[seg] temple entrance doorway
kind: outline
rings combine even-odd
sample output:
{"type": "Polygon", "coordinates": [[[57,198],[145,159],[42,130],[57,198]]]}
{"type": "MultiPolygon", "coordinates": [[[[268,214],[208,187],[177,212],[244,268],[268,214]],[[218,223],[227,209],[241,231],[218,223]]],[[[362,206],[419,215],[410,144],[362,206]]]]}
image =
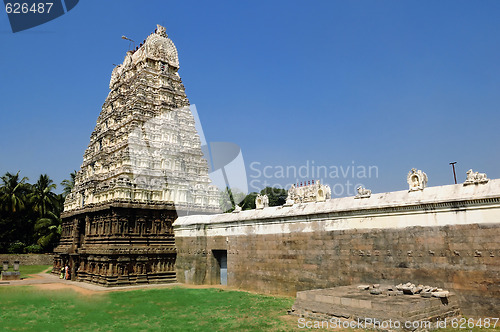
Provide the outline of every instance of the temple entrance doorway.
{"type": "Polygon", "coordinates": [[[218,270],[220,278],[219,278],[221,286],[222,285],[227,285],[227,250],[214,250],[213,252],[218,264],[218,270]]]}

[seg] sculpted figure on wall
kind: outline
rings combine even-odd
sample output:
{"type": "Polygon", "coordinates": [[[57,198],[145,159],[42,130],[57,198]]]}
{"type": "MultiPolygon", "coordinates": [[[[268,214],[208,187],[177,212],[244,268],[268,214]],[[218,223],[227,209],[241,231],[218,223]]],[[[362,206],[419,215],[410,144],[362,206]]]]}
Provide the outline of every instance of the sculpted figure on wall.
{"type": "Polygon", "coordinates": [[[288,195],[285,204],[283,205],[287,207],[289,206],[293,206],[295,202],[294,200],[295,196],[295,189],[296,189],[294,184],[292,184],[292,185],[288,191],[288,195]]]}
{"type": "Polygon", "coordinates": [[[255,206],[256,204],[256,209],[263,209],[269,207],[269,203],[268,196],[266,195],[260,195],[260,194],[256,197],[255,206]]]}
{"type": "Polygon", "coordinates": [[[314,185],[315,187],[315,197],[314,197],[316,202],[323,202],[330,198],[331,194],[331,190],[329,186],[325,185],[321,185],[319,180],[318,179],[314,185]]]}
{"type": "Polygon", "coordinates": [[[356,199],[363,198],[369,198],[371,195],[371,190],[367,189],[362,186],[359,186],[357,189],[358,193],[355,197],[356,199]]]}
{"type": "Polygon", "coordinates": [[[471,169],[466,172],[467,176],[466,180],[464,183],[464,185],[476,184],[483,184],[488,182],[489,180],[487,177],[486,173],[483,173],[475,172],[471,169]]]}
{"type": "Polygon", "coordinates": [[[417,191],[422,190],[426,187],[428,180],[426,173],[420,170],[417,171],[415,168],[412,168],[407,177],[407,182],[409,185],[409,191],[417,191]]]}
{"type": "Polygon", "coordinates": [[[312,181],[312,183],[306,183],[298,185],[293,184],[288,191],[288,194],[286,202],[283,206],[291,206],[294,204],[312,202],[322,202],[327,200],[331,198],[331,188],[327,185],[322,185],[319,180],[315,181],[312,181]]]}

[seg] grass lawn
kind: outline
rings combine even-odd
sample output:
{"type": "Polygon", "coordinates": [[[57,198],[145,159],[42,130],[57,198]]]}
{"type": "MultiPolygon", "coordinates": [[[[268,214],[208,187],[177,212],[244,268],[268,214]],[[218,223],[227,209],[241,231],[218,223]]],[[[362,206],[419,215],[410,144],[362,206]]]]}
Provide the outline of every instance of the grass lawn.
{"type": "MultiPolygon", "coordinates": [[[[285,315],[294,302],[294,298],[265,296],[236,291],[207,288],[202,289],[178,287],[98,293],[83,295],[71,290],[41,290],[32,286],[7,287],[0,287],[0,330],[5,331],[218,331],[340,331],[335,329],[298,328],[297,317],[285,315]]],[[[498,325],[495,329],[473,329],[473,331],[499,331],[498,325]]],[[[449,327],[437,331],[444,332],[457,331],[449,327]]]]}
{"type": "MultiPolygon", "coordinates": [[[[31,278],[27,275],[31,274],[35,274],[40,273],[51,267],[51,265],[20,265],[21,278],[31,278]]],[[[14,271],[13,266],[9,266],[9,271],[14,271]]]]}
{"type": "Polygon", "coordinates": [[[289,331],[297,324],[289,319],[282,319],[293,304],[294,298],[276,297],[252,294],[244,292],[213,289],[192,289],[179,287],[112,292],[92,295],[81,295],[71,290],[57,291],[41,291],[31,286],[0,287],[0,319],[2,330],[13,331],[174,331],[289,331]]]}

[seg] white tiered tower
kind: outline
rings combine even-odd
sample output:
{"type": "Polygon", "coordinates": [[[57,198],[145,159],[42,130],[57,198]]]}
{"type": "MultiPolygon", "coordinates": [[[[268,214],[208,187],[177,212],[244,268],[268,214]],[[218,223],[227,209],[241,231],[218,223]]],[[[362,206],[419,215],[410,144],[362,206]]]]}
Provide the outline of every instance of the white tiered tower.
{"type": "Polygon", "coordinates": [[[219,190],[212,185],[208,176],[208,163],[203,157],[200,139],[195,128],[195,121],[178,72],[179,66],[176,48],[165,32],[165,28],[159,26],[136,50],[128,51],[122,64],[114,68],[111,77],[109,94],[104,103],[84,156],[81,168],[77,173],[73,190],[66,198],[62,220],[62,229],[60,243],[55,249],[53,272],[58,274],[60,269],[69,266],[72,279],[109,286],[145,283],[176,282],[175,266],[176,256],[175,242],[172,224],[178,216],[190,213],[205,214],[219,212],[219,190]]]}
{"type": "Polygon", "coordinates": [[[105,101],[93,132],[80,169],[77,173],[74,190],[67,196],[64,207],[65,212],[84,208],[89,205],[102,204],[112,201],[133,202],[152,204],[169,202],[175,204],[176,208],[188,206],[191,210],[218,210],[218,192],[216,187],[210,184],[207,161],[203,157],[193,115],[190,110],[184,87],[178,73],[179,65],[177,50],[174,44],[168,37],[164,27],[158,25],[156,30],[136,50],[128,51],[122,64],[115,67],[112,73],[109,87],[111,91],[105,101]]]}

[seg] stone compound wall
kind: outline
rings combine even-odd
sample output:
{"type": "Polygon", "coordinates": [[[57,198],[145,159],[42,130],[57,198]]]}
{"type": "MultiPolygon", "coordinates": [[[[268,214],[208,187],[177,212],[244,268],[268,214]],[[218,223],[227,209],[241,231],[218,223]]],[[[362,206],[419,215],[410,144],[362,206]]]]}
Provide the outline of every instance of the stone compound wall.
{"type": "Polygon", "coordinates": [[[9,261],[9,265],[13,265],[14,261],[20,261],[20,265],[53,265],[54,255],[52,254],[0,254],[0,262],[9,261]]]}
{"type": "Polygon", "coordinates": [[[260,292],[295,296],[297,291],[362,283],[398,284],[408,282],[436,285],[457,293],[463,314],[474,316],[498,316],[500,301],[500,180],[493,180],[486,184],[468,186],[456,185],[426,188],[422,191],[375,194],[366,199],[340,198],[321,203],[297,204],[291,207],[276,207],[221,215],[180,217],[174,224],[177,251],[177,281],[194,284],[218,284],[220,269],[217,258],[221,251],[227,250],[228,286],[260,292]]]}

